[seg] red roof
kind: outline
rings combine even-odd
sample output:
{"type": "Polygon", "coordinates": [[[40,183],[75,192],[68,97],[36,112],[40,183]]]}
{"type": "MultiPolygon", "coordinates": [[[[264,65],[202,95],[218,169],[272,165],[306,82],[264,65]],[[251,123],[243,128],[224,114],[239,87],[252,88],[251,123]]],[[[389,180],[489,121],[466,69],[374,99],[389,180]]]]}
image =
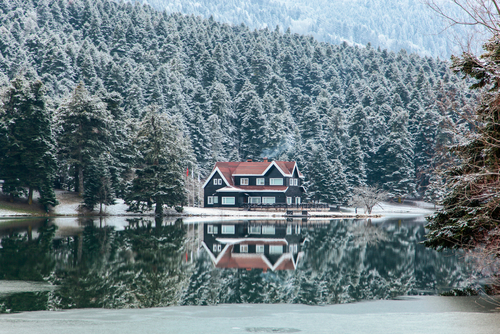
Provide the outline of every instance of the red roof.
{"type": "MultiPolygon", "coordinates": [[[[233,176],[262,176],[273,165],[277,167],[284,175],[291,177],[296,167],[296,162],[278,161],[272,161],[268,162],[217,162],[212,173],[208,179],[211,178],[216,169],[218,169],[222,175],[229,184],[229,186],[234,186],[233,176]]],[[[274,190],[279,189],[275,186],[269,188],[261,186],[239,186],[239,188],[248,190],[274,190]],[[258,188],[262,187],[262,189],[258,188]]],[[[297,169],[299,177],[303,177],[302,173],[297,169]]]]}

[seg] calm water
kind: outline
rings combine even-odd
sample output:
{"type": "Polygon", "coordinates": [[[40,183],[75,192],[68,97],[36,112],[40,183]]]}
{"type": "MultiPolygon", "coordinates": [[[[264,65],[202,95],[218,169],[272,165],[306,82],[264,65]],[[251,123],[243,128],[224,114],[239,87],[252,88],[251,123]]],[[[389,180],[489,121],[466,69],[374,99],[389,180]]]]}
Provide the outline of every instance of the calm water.
{"type": "MultiPolygon", "coordinates": [[[[151,218],[131,219],[113,217],[104,220],[68,218],[33,220],[0,220],[0,310],[1,332],[22,332],[24,327],[36,327],[40,333],[73,321],[72,317],[83,319],[88,315],[84,328],[109,325],[108,332],[121,327],[107,320],[121,318],[125,327],[120,333],[129,332],[143,323],[134,321],[135,317],[151,318],[150,332],[172,317],[185,320],[175,323],[179,332],[196,323],[203,328],[203,318],[209,317],[216,329],[222,311],[229,327],[224,331],[271,332],[305,331],[312,326],[321,326],[310,319],[334,316],[343,318],[339,323],[349,324],[349,316],[341,313],[364,314],[381,313],[377,319],[389,321],[391,312],[401,313],[398,317],[410,323],[422,316],[419,308],[433,314],[425,317],[430,325],[457,312],[464,312],[480,323],[483,316],[498,319],[495,307],[478,307],[477,297],[465,307],[460,306],[466,299],[442,297],[424,297],[454,288],[464,288],[472,282],[470,268],[460,254],[440,253],[427,249],[420,244],[425,234],[423,217],[400,219],[305,221],[300,220],[234,221],[155,220],[151,218]],[[120,309],[162,307],[181,306],[147,311],[109,310],[105,322],[102,311],[82,310],[92,308],[120,309]],[[264,322],[260,325],[246,321],[237,325],[238,310],[264,322]],[[309,320],[287,327],[285,319],[306,312],[309,320]],[[5,314],[27,311],[63,310],[80,309],[63,313],[5,314]],[[193,305],[242,304],[243,309],[224,306],[197,308],[193,305]],[[325,309],[306,309],[301,305],[332,305],[325,309]],[[270,313],[261,314],[262,306],[248,304],[280,304],[264,306],[270,313]],[[372,301],[341,306],[332,304],[372,301]],[[271,325],[273,316],[277,317],[275,327],[271,325]]],[[[458,315],[456,325],[466,318],[458,315]]]]}

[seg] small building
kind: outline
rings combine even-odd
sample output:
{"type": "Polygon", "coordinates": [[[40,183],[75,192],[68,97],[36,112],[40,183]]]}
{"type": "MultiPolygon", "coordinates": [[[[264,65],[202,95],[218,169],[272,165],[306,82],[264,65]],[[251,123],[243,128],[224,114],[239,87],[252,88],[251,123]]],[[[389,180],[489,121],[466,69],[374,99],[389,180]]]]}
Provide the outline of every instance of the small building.
{"type": "Polygon", "coordinates": [[[299,170],[296,162],[276,161],[269,162],[265,158],[263,162],[254,162],[250,161],[242,162],[217,162],[212,172],[207,179],[203,186],[204,190],[204,207],[242,207],[248,204],[286,204],[290,205],[294,204],[299,205],[301,202],[301,196],[304,191],[302,185],[302,181],[304,177],[299,170]]]}
{"type": "Polygon", "coordinates": [[[277,222],[261,223],[228,223],[214,223],[204,225],[204,236],[202,244],[216,268],[257,269],[276,271],[277,270],[296,270],[300,260],[304,255],[302,248],[305,240],[301,236],[301,225],[292,223],[284,225],[277,222]]]}

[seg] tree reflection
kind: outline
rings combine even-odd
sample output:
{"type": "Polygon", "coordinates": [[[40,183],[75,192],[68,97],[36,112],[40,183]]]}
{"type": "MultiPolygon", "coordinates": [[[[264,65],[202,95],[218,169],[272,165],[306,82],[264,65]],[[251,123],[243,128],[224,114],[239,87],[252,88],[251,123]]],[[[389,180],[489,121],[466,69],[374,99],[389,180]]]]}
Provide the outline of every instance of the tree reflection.
{"type": "MultiPolygon", "coordinates": [[[[181,219],[170,225],[162,225],[161,217],[155,220],[142,218],[129,220],[129,225],[124,231],[115,231],[109,227],[99,228],[92,224],[85,227],[82,234],[68,242],[78,244],[82,240],[82,258],[71,262],[77,264],[72,266],[68,263],[59,269],[57,276],[61,283],[61,287],[55,294],[57,308],[90,307],[119,308],[130,307],[148,307],[167,306],[177,303],[182,284],[186,279],[182,266],[182,254],[185,235],[185,228],[181,219]]],[[[79,247],[75,245],[68,248],[74,249],[79,247]]]]}
{"type": "Polygon", "coordinates": [[[129,219],[126,228],[118,231],[100,221],[84,219],[69,233],[56,235],[56,226],[45,220],[38,223],[39,229],[32,233],[28,224],[18,231],[10,230],[4,231],[0,251],[0,279],[45,281],[58,287],[52,291],[16,293],[0,296],[0,312],[76,308],[136,308],[175,305],[207,305],[223,303],[298,303],[314,305],[341,303],[373,299],[383,299],[406,294],[429,293],[434,294],[445,288],[460,288],[466,286],[467,268],[457,255],[443,254],[427,249],[420,244],[426,234],[422,223],[387,221],[377,224],[362,220],[333,220],[328,223],[315,224],[303,223],[300,238],[307,240],[302,247],[305,253],[296,270],[219,269],[215,267],[207,253],[202,249],[192,263],[187,262],[188,246],[197,249],[194,225],[188,241],[186,225],[180,220],[170,223],[152,217],[129,219]]]}
{"type": "Polygon", "coordinates": [[[50,253],[52,246],[52,242],[57,226],[49,224],[47,219],[31,221],[25,228],[25,232],[11,230],[8,235],[1,238],[0,259],[0,279],[7,280],[22,280],[41,281],[50,275],[55,263],[50,253]],[[32,239],[32,226],[39,226],[38,231],[38,238],[32,239]]]}
{"type": "Polygon", "coordinates": [[[333,220],[328,224],[303,226],[302,232],[307,241],[304,248],[305,256],[295,271],[262,272],[258,270],[216,269],[212,266],[208,257],[197,262],[190,280],[189,286],[183,297],[183,305],[207,305],[221,303],[295,303],[314,305],[342,303],[374,299],[385,299],[407,294],[437,293],[439,289],[467,285],[467,276],[465,264],[455,255],[444,255],[425,248],[420,244],[425,234],[424,224],[408,222],[401,226],[396,222],[387,222],[382,226],[375,226],[370,221],[356,220],[333,220]]]}

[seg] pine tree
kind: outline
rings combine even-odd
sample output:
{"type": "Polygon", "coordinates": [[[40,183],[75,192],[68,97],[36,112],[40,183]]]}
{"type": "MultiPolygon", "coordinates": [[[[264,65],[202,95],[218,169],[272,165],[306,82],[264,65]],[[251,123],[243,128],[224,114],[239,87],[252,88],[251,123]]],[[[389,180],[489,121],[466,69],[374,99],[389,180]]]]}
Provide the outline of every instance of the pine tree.
{"type": "Polygon", "coordinates": [[[112,181],[108,166],[110,162],[110,157],[105,157],[105,153],[101,153],[97,160],[92,160],[87,166],[85,170],[85,182],[84,186],[85,190],[83,197],[85,205],[88,209],[93,210],[96,205],[99,205],[99,214],[103,213],[102,209],[103,205],[111,205],[115,204],[115,193],[112,185],[112,181]]]}
{"type": "Polygon", "coordinates": [[[10,82],[10,86],[5,89],[2,96],[3,106],[0,112],[0,175],[4,179],[3,190],[15,198],[25,192],[24,187],[28,188],[29,205],[33,201],[33,191],[37,190],[40,195],[39,202],[47,208],[49,205],[54,206],[58,203],[53,189],[56,169],[55,140],[52,130],[52,114],[45,101],[45,88],[39,79],[31,80],[23,76],[19,76],[10,82]]]}
{"type": "Polygon", "coordinates": [[[268,138],[268,133],[266,130],[268,126],[268,121],[265,114],[260,100],[258,96],[254,95],[248,103],[248,108],[242,117],[240,140],[240,155],[245,158],[253,159],[257,159],[260,157],[262,150],[266,143],[268,138]]]}
{"type": "Polygon", "coordinates": [[[415,174],[413,162],[413,145],[410,134],[407,129],[408,125],[408,113],[400,108],[397,107],[389,123],[390,134],[375,155],[377,156],[377,163],[374,170],[372,184],[380,182],[384,189],[388,191],[395,197],[401,197],[415,194],[415,174]]]}
{"type": "Polygon", "coordinates": [[[84,173],[86,166],[90,164],[92,160],[99,156],[101,152],[110,152],[110,130],[113,126],[112,122],[112,118],[104,103],[97,96],[91,96],[82,82],[75,89],[71,95],[57,111],[57,118],[59,130],[58,137],[60,158],[74,168],[75,178],[79,181],[73,186],[80,195],[84,195],[84,173]]]}
{"type": "Polygon", "coordinates": [[[176,206],[185,205],[186,199],[182,169],[182,163],[186,157],[184,153],[186,149],[181,137],[180,131],[163,115],[158,114],[152,107],[141,123],[136,139],[136,145],[141,155],[140,163],[135,172],[136,176],[132,181],[124,198],[132,211],[140,211],[155,205],[155,215],[163,215],[163,205],[176,206]]]}
{"type": "Polygon", "coordinates": [[[355,187],[364,186],[366,181],[366,175],[364,159],[364,155],[361,149],[358,137],[354,135],[351,140],[347,157],[347,176],[349,180],[350,186],[355,187]]]}

